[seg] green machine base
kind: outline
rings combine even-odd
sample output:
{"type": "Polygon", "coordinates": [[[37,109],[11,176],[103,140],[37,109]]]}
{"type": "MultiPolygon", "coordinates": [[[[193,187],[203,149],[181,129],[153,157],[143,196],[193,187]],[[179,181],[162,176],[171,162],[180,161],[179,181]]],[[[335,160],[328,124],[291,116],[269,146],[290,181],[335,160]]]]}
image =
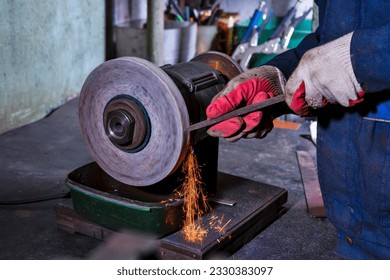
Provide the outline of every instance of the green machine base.
{"type": "Polygon", "coordinates": [[[210,228],[207,237],[200,243],[192,243],[185,240],[181,229],[183,220],[183,199],[177,199],[173,193],[180,183],[177,179],[173,178],[150,187],[135,188],[121,183],[108,176],[96,163],[90,163],[75,170],[69,174],[66,183],[70,190],[74,211],[80,216],[105,228],[116,231],[125,230],[147,233],[158,238],[163,258],[169,258],[173,254],[175,258],[182,258],[205,259],[221,252],[231,253],[249,241],[272,222],[285,212],[283,205],[287,202],[287,191],[282,188],[219,172],[217,176],[217,191],[215,196],[208,198],[212,210],[201,218],[205,228],[214,217],[223,218],[225,225],[223,231],[216,231],[210,228]]]}
{"type": "Polygon", "coordinates": [[[183,214],[182,207],[183,200],[175,198],[174,190],[179,183],[172,180],[172,182],[165,181],[153,186],[140,188],[129,186],[119,182],[108,175],[94,162],[83,166],[71,172],[66,180],[66,185],[70,190],[74,209],[77,214],[97,224],[109,229],[116,230],[129,230],[143,232],[158,236],[164,236],[180,228],[183,214]]]}

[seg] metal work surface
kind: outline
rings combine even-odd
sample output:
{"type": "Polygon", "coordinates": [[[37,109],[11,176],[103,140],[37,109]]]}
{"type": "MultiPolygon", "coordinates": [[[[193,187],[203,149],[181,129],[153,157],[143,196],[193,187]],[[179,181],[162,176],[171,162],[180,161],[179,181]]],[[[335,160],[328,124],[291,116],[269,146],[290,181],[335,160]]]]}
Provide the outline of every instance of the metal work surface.
{"type": "Polygon", "coordinates": [[[280,215],[283,211],[283,205],[287,200],[287,191],[279,187],[272,186],[249,180],[223,173],[218,173],[217,199],[223,203],[225,201],[233,203],[230,205],[224,205],[220,203],[211,203],[212,210],[208,213],[202,216],[202,227],[208,230],[208,234],[201,243],[197,243],[186,241],[181,230],[161,239],[160,243],[160,247],[169,251],[195,259],[205,259],[223,255],[227,256],[234,252],[241,246],[248,242],[280,215]],[[220,226],[213,228],[210,224],[218,224],[220,226]]]}

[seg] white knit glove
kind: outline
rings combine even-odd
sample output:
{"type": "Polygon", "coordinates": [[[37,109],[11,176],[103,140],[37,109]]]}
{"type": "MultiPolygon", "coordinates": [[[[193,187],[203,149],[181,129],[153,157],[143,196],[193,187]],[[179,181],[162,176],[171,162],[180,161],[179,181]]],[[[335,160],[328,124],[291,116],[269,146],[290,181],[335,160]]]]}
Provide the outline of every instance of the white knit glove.
{"type": "Polygon", "coordinates": [[[286,102],[292,110],[301,116],[309,114],[309,107],[316,109],[322,107],[328,103],[338,103],[346,107],[352,106],[362,101],[364,93],[354,74],[351,62],[350,48],[351,40],[353,33],[350,33],[321,46],[312,49],[306,52],[295,70],[287,82],[285,88],[286,98],[286,102]]]}

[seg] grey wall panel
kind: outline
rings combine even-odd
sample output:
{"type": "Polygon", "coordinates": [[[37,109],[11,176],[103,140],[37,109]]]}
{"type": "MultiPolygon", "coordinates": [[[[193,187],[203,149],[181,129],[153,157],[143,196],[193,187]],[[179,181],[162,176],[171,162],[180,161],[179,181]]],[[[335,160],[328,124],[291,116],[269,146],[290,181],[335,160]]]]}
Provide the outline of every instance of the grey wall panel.
{"type": "Polygon", "coordinates": [[[83,82],[92,69],[104,61],[104,0],[59,0],[55,1],[41,0],[0,0],[0,133],[40,119],[52,110],[78,94],[83,82]]]}

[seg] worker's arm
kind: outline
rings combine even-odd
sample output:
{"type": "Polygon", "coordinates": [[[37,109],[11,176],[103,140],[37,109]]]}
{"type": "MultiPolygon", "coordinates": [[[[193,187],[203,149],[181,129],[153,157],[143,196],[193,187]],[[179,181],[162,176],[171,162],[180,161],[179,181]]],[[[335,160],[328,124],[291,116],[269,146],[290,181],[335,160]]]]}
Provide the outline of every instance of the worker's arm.
{"type": "MultiPolygon", "coordinates": [[[[388,70],[390,66],[390,23],[374,28],[357,29],[343,38],[338,38],[324,46],[318,47],[320,40],[320,29],[306,37],[297,48],[283,53],[268,63],[279,68],[288,80],[286,86],[286,100],[289,106],[300,115],[305,115],[310,107],[321,107],[328,102],[340,104],[344,106],[352,106],[362,101],[363,94],[382,91],[390,89],[390,79],[388,79],[388,70]]],[[[321,28],[326,1],[316,1],[320,8],[319,21],[321,28]]]]}
{"type": "Polygon", "coordinates": [[[388,78],[388,71],[390,64],[390,48],[389,44],[390,24],[372,29],[361,29],[349,33],[325,44],[311,49],[304,53],[296,68],[288,79],[285,89],[286,97],[286,102],[292,110],[299,115],[304,116],[308,114],[311,108],[319,108],[329,103],[339,104],[345,107],[350,107],[362,102],[366,93],[377,92],[390,89],[390,82],[388,78]]]}
{"type": "Polygon", "coordinates": [[[286,51],[278,55],[265,64],[276,67],[281,70],[287,80],[296,68],[299,63],[302,56],[309,50],[318,46],[320,41],[319,28],[317,31],[306,36],[299,45],[295,48],[286,51]]]}
{"type": "Polygon", "coordinates": [[[320,37],[322,25],[323,20],[326,6],[326,0],[316,0],[317,8],[317,14],[319,27],[314,32],[306,36],[300,43],[297,47],[286,51],[278,55],[274,58],[265,64],[274,66],[281,70],[285,76],[286,79],[288,79],[297,67],[303,55],[309,50],[319,46],[320,42],[320,37]]]}
{"type": "MultiPolygon", "coordinates": [[[[217,95],[207,109],[206,112],[208,119],[212,119],[229,112],[237,108],[253,104],[283,93],[285,84],[285,77],[289,77],[298,64],[301,57],[307,50],[316,47],[319,42],[318,32],[307,36],[297,48],[285,52],[275,57],[268,65],[248,70],[229,82],[222,92],[217,95]]],[[[223,137],[229,141],[236,141],[243,137],[246,138],[264,138],[273,127],[273,119],[285,113],[291,112],[287,106],[283,106],[271,112],[264,112],[260,111],[249,114],[244,117],[236,117],[220,123],[211,127],[207,131],[209,135],[216,137],[223,137]]]]}
{"type": "Polygon", "coordinates": [[[288,79],[285,89],[286,96],[285,100],[291,109],[301,116],[307,116],[311,108],[317,109],[322,107],[328,103],[339,104],[345,107],[353,106],[363,101],[364,92],[355,75],[351,60],[351,39],[354,33],[352,32],[325,44],[309,50],[302,57],[297,67],[288,79]]]}
{"type": "MultiPolygon", "coordinates": [[[[285,85],[285,77],[289,77],[295,69],[304,53],[309,49],[316,47],[319,42],[318,32],[307,36],[297,48],[290,50],[278,55],[265,66],[263,66],[249,70],[230,81],[223,91],[217,95],[207,109],[206,112],[208,119],[212,119],[229,112],[239,107],[246,106],[269,98],[283,93],[283,89],[285,85]]],[[[265,137],[273,127],[272,119],[290,111],[286,105],[273,113],[269,112],[265,113],[261,111],[255,112],[243,117],[238,117],[230,119],[213,126],[208,129],[208,134],[215,137],[223,137],[229,141],[236,141],[242,137],[249,138],[255,137],[260,138],[265,137]]]]}

